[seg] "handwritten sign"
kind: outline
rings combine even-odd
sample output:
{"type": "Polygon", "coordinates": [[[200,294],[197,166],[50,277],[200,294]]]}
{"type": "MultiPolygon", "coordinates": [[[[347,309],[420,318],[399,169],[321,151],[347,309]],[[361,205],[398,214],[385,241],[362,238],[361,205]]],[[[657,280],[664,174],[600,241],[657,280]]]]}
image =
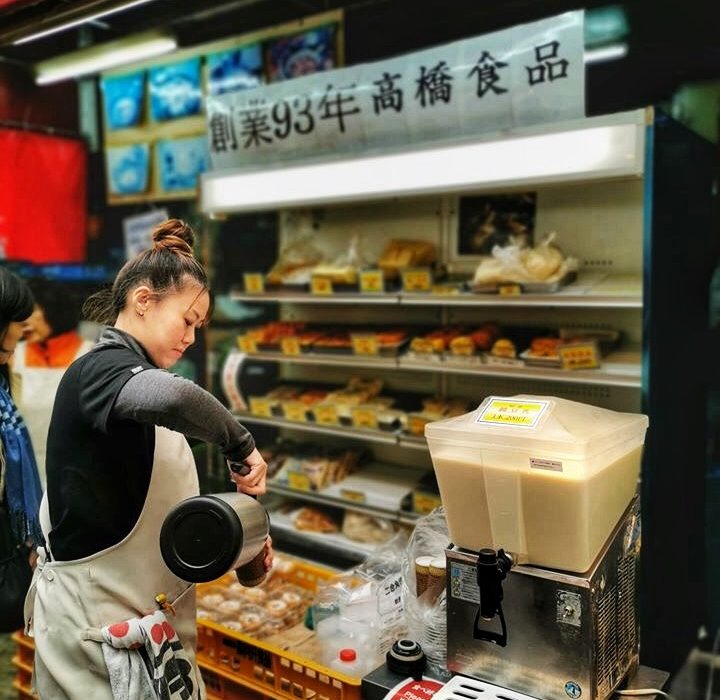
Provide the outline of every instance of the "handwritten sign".
{"type": "Polygon", "coordinates": [[[474,422],[479,423],[528,428],[535,428],[550,404],[548,401],[523,401],[492,397],[474,422]]]}

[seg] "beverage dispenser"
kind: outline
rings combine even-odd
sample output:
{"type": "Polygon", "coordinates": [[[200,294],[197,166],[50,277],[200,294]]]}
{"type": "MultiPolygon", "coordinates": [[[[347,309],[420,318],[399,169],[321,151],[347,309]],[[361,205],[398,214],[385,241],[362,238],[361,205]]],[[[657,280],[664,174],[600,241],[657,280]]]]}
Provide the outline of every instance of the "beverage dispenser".
{"type": "Polygon", "coordinates": [[[426,433],[453,543],[447,551],[448,663],[449,669],[547,700],[606,699],[637,662],[638,640],[636,580],[640,540],[639,513],[636,491],[647,419],[644,415],[620,413],[559,398],[524,396],[487,398],[475,412],[426,425],[426,433]]]}

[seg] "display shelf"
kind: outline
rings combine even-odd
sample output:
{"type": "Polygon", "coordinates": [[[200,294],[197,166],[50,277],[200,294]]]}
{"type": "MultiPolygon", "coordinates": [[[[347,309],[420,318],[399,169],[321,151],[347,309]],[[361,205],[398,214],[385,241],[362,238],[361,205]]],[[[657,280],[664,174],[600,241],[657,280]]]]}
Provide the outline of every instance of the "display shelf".
{"type": "Polygon", "coordinates": [[[484,364],[473,366],[466,363],[450,360],[432,363],[405,357],[398,358],[398,369],[425,371],[431,370],[444,373],[548,381],[562,383],[599,385],[634,388],[641,388],[641,371],[640,352],[630,350],[611,354],[603,359],[601,368],[586,370],[565,370],[558,368],[549,368],[525,366],[499,366],[484,364]]]}
{"type": "Polygon", "coordinates": [[[419,437],[408,435],[398,432],[387,432],[381,431],[330,425],[321,425],[311,422],[292,421],[278,417],[268,418],[256,416],[252,414],[243,412],[234,412],[235,417],[242,422],[278,428],[294,430],[307,433],[337,436],[378,444],[386,444],[426,451],[427,445],[424,437],[419,437]]]}
{"type": "Polygon", "coordinates": [[[398,363],[396,357],[389,358],[369,356],[362,356],[337,354],[305,353],[298,355],[287,355],[277,352],[260,352],[248,354],[246,358],[255,360],[277,362],[289,362],[299,365],[315,365],[349,367],[368,367],[382,369],[398,369],[398,363]]]}
{"type": "Polygon", "coordinates": [[[311,422],[291,421],[283,418],[275,417],[271,418],[259,417],[249,413],[237,412],[233,414],[242,422],[253,423],[272,427],[296,430],[309,433],[336,436],[346,437],[378,444],[389,444],[394,445],[398,444],[400,437],[395,433],[356,428],[350,428],[338,425],[321,425],[311,422]]]}
{"type": "Polygon", "coordinates": [[[352,556],[361,561],[374,552],[378,545],[361,543],[351,540],[340,533],[316,533],[297,530],[293,524],[291,517],[287,514],[270,511],[271,534],[274,540],[280,540],[305,547],[309,544],[316,546],[329,554],[344,557],[352,556]]]}
{"type": "Polygon", "coordinates": [[[286,355],[270,352],[248,354],[247,358],[252,360],[289,363],[297,365],[316,365],[346,367],[365,367],[370,368],[415,371],[423,371],[528,380],[541,380],[561,383],[601,385],[634,388],[641,388],[641,352],[633,349],[629,349],[613,353],[604,358],[599,369],[570,371],[557,368],[550,368],[526,366],[505,366],[466,362],[464,359],[424,360],[403,356],[396,358],[381,358],[369,356],[316,354],[286,355]]]}
{"type": "Polygon", "coordinates": [[[372,294],[348,293],[337,293],[329,295],[314,295],[308,292],[297,292],[273,291],[262,293],[246,293],[242,291],[233,291],[229,294],[231,299],[248,303],[291,303],[314,304],[369,304],[386,305],[399,303],[399,297],[398,293],[372,294]]]}
{"type": "Polygon", "coordinates": [[[345,499],[339,498],[319,492],[295,489],[270,481],[267,485],[268,492],[311,503],[342,508],[374,517],[378,517],[409,524],[414,524],[420,516],[409,511],[390,510],[371,506],[345,499]]]}
{"type": "Polygon", "coordinates": [[[521,294],[513,296],[465,293],[455,294],[409,293],[397,292],[378,294],[347,293],[327,295],[314,295],[309,293],[276,291],[259,294],[249,294],[242,292],[231,292],[231,299],[249,303],[351,304],[395,304],[413,306],[514,307],[619,308],[642,309],[642,278],[630,275],[609,275],[589,272],[580,274],[575,282],[552,294],[521,294]]]}

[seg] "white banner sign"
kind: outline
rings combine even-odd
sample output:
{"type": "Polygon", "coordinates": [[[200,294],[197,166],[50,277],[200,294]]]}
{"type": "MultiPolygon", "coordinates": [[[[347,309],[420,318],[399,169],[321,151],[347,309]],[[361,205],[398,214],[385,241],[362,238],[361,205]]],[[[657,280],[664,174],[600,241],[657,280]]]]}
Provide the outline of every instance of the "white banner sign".
{"type": "Polygon", "coordinates": [[[362,151],[417,142],[451,138],[526,125],[583,117],[585,111],[582,10],[384,61],[325,72],[270,85],[207,98],[208,132],[212,169],[225,169],[348,151],[362,151]]]}

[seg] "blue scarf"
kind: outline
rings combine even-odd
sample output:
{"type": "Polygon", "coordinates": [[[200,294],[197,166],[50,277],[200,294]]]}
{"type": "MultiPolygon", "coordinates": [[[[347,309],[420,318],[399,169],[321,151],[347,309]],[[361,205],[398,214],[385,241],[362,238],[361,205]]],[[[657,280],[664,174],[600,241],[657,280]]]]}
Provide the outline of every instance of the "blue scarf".
{"type": "Polygon", "coordinates": [[[39,510],[42,493],[37,467],[30,437],[27,428],[10,395],[7,383],[4,377],[0,376],[0,438],[3,444],[5,464],[5,503],[10,515],[11,528],[18,544],[29,540],[34,544],[42,543],[43,539],[39,521],[39,510]]]}

